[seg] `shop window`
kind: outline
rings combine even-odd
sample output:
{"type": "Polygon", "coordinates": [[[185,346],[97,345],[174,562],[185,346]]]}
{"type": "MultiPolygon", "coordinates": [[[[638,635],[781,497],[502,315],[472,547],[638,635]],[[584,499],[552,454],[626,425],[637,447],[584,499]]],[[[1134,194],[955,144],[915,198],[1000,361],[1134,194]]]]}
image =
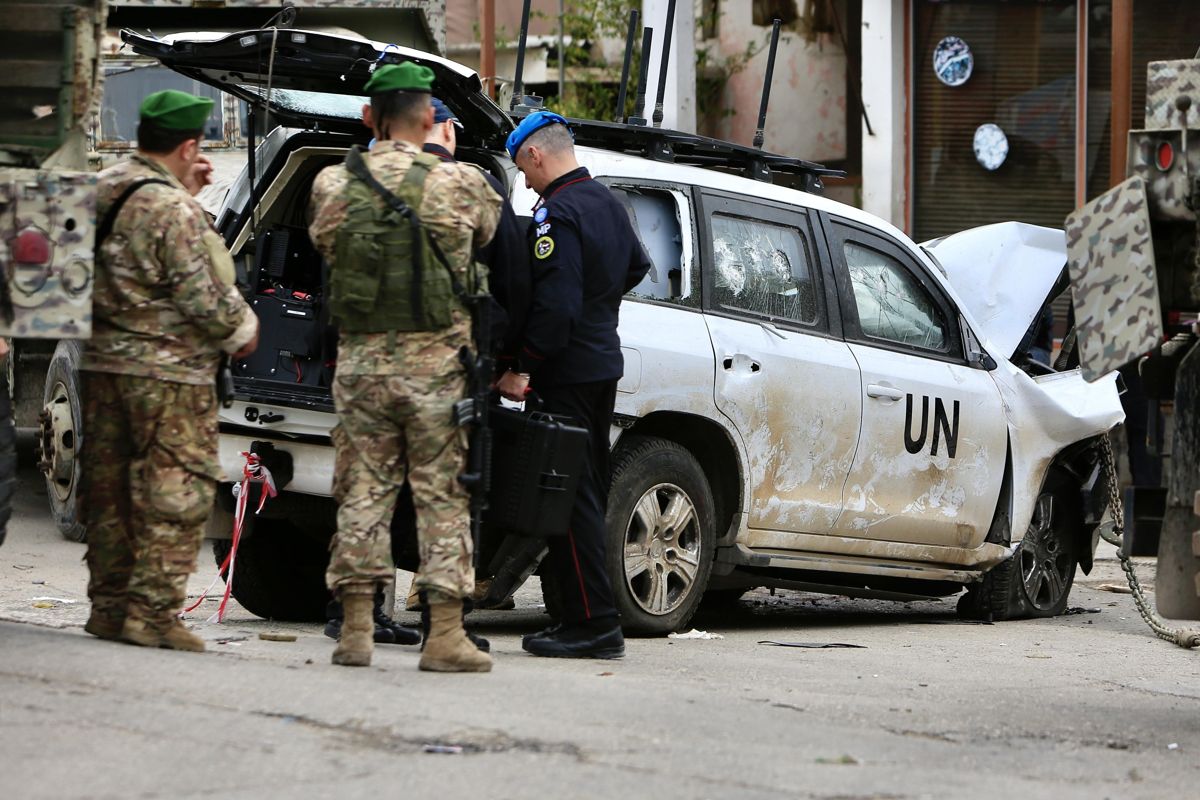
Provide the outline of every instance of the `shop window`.
{"type": "Polygon", "coordinates": [[[1075,205],[1076,0],[1012,0],[1002,3],[950,3],[915,0],[913,74],[913,229],[916,240],[933,238],[974,226],[1009,220],[1059,227],[1075,205]],[[935,54],[941,54],[940,71],[935,70],[935,54]]]}

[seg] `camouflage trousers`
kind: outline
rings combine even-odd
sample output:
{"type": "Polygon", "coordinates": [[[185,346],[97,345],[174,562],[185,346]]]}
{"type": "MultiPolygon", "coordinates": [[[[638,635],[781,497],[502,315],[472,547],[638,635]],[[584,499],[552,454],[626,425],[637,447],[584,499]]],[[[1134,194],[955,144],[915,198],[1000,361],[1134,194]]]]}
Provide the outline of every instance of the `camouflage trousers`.
{"type": "Polygon", "coordinates": [[[472,548],[469,526],[468,493],[457,479],[464,466],[465,433],[451,422],[452,404],[464,395],[466,381],[460,371],[439,375],[338,375],[333,392],[339,423],[332,432],[336,455],[333,495],[338,503],[337,528],[326,578],[331,590],[350,584],[387,583],[394,579],[390,524],[405,477],[410,482],[416,515],[421,568],[416,583],[419,589],[437,592],[447,599],[469,597],[473,587],[472,548]]]}
{"type": "Polygon", "coordinates": [[[206,520],[212,507],[219,470],[217,459],[218,429],[214,388],[117,374],[83,372],[82,377],[84,398],[80,514],[88,533],[86,558],[90,574],[88,592],[95,612],[119,624],[127,616],[136,617],[155,629],[166,630],[185,602],[187,576],[194,571],[206,520]]]}

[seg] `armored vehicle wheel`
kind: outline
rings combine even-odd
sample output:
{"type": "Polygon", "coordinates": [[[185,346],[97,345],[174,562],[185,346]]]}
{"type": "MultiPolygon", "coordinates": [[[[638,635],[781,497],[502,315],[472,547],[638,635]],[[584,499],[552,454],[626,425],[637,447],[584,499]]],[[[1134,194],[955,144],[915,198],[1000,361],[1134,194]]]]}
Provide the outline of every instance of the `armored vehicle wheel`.
{"type": "Polygon", "coordinates": [[[11,505],[16,483],[16,471],[15,430],[12,409],[8,371],[7,365],[0,369],[0,545],[6,537],[7,524],[11,514],[11,505]]]}
{"type": "Polygon", "coordinates": [[[82,463],[76,456],[82,437],[79,367],[82,349],[77,341],[65,340],[58,343],[48,368],[43,397],[44,408],[39,418],[38,456],[40,468],[45,476],[51,514],[60,532],[66,539],[82,542],[86,540],[86,529],[79,520],[77,500],[82,463]]]}
{"type": "Polygon", "coordinates": [[[959,602],[959,614],[966,616],[981,616],[999,620],[1055,617],[1065,612],[1073,584],[1078,557],[1079,527],[1083,513],[1071,499],[1078,495],[1062,482],[1048,483],[1037,501],[1029,529],[1012,557],[989,572],[981,585],[972,588],[959,602]]]}
{"type": "MultiPolygon", "coordinates": [[[[232,596],[247,610],[260,617],[278,620],[320,622],[326,620],[326,606],[330,598],[325,582],[325,573],[329,557],[327,548],[285,520],[257,519],[252,533],[241,541],[234,570],[232,596]]],[[[219,567],[231,549],[231,540],[213,540],[213,554],[219,567]]]]}
{"type": "Polygon", "coordinates": [[[697,609],[708,582],[715,549],[714,504],[709,484],[699,463],[684,447],[665,439],[633,437],[615,452],[607,518],[609,535],[608,562],[616,603],[626,631],[661,635],[684,627],[697,609]]]}

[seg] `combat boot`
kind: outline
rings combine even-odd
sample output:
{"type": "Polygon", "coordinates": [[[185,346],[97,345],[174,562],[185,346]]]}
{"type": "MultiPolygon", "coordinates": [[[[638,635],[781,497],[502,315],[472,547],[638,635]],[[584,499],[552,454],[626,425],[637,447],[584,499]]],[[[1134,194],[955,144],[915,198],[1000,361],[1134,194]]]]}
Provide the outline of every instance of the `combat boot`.
{"type": "Polygon", "coordinates": [[[130,616],[125,621],[119,636],[122,641],[139,646],[158,647],[191,652],[204,652],[206,648],[203,640],[191,632],[177,619],[172,620],[171,624],[161,633],[143,620],[130,616]]]}
{"type": "MultiPolygon", "coordinates": [[[[421,617],[420,643],[422,651],[430,636],[431,618],[426,591],[420,591],[418,600],[421,617]]],[[[479,650],[484,653],[490,653],[490,641],[484,637],[466,629],[466,616],[472,609],[472,600],[464,600],[462,608],[462,620],[463,628],[468,639],[479,650]]]]}
{"type": "Polygon", "coordinates": [[[347,666],[370,666],[374,640],[373,600],[374,590],[373,586],[345,586],[340,591],[340,598],[343,609],[344,618],[337,646],[332,656],[332,664],[347,666]]]}
{"type": "Polygon", "coordinates": [[[124,615],[119,616],[101,611],[94,606],[84,627],[85,632],[102,639],[115,640],[120,637],[124,623],[124,615]]]}
{"type": "Polygon", "coordinates": [[[454,672],[487,672],[491,670],[492,660],[488,654],[481,651],[467,636],[462,624],[463,602],[457,599],[445,601],[435,595],[428,598],[429,632],[418,668],[425,671],[454,672]]]}

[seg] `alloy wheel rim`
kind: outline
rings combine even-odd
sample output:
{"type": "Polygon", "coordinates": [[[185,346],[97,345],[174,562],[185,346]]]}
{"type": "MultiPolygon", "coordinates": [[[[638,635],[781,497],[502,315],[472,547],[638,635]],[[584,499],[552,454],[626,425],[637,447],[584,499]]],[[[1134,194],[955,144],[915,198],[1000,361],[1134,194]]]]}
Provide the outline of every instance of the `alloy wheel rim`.
{"type": "Polygon", "coordinates": [[[679,608],[689,597],[695,584],[700,564],[700,537],[698,520],[694,505],[684,490],[672,483],[660,483],[648,489],[634,506],[627,523],[624,544],[624,565],[625,583],[638,606],[647,613],[658,616],[667,615],[679,608]]]}
{"type": "Polygon", "coordinates": [[[1071,572],[1074,565],[1069,553],[1056,533],[1054,526],[1056,505],[1052,495],[1044,494],[1039,497],[1029,530],[1021,545],[1020,560],[1021,577],[1025,595],[1028,602],[1040,611],[1050,611],[1059,603],[1067,590],[1071,572]]]}

